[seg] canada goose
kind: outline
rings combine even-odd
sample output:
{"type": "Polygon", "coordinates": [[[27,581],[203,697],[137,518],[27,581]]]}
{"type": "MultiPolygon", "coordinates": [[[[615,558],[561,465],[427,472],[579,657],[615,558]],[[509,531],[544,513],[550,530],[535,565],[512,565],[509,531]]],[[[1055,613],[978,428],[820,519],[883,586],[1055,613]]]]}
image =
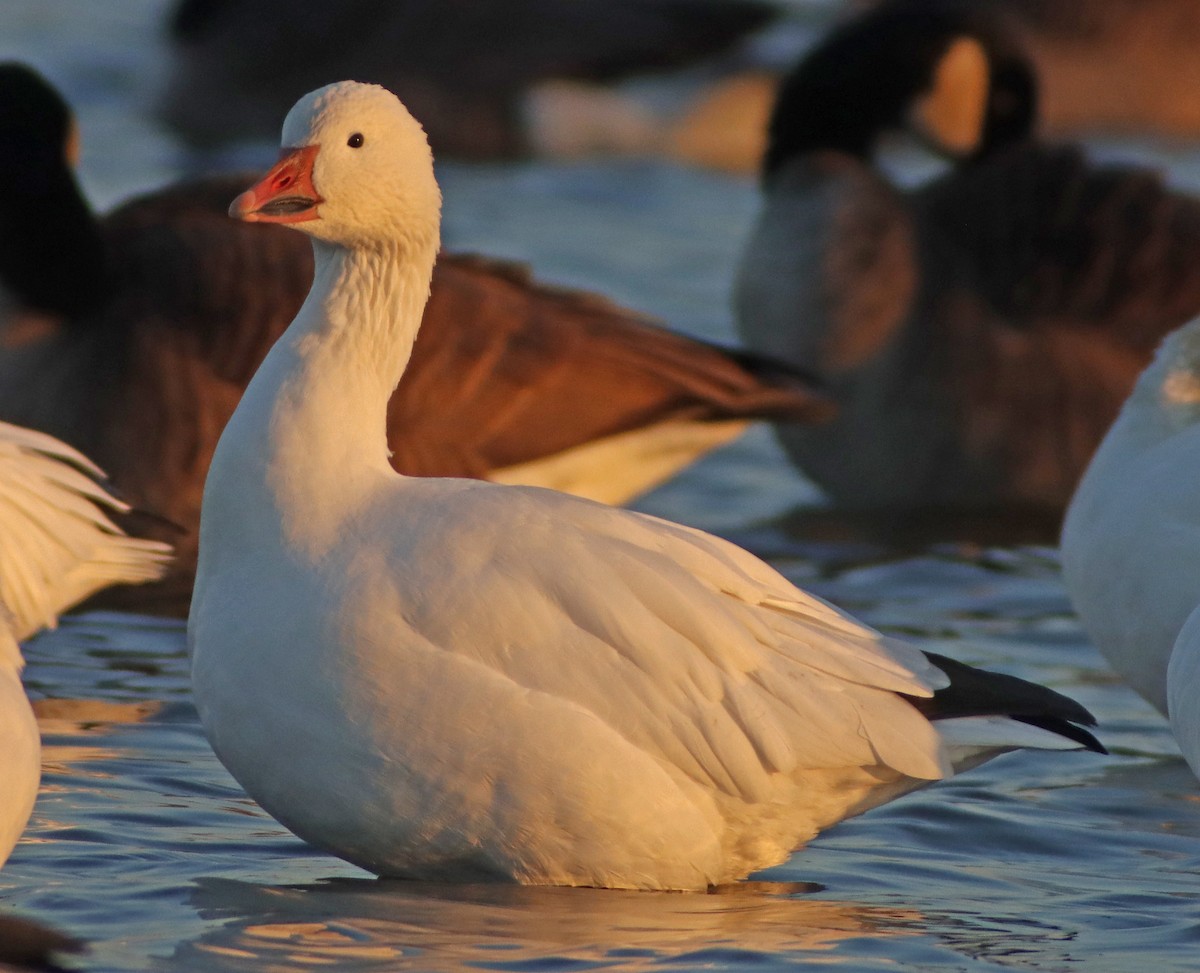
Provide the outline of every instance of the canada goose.
{"type": "Polygon", "coordinates": [[[840,406],[836,420],[812,430],[779,429],[779,438],[797,464],[841,507],[881,509],[1026,505],[1060,513],[1093,451],[1163,334],[1200,312],[1200,202],[1166,188],[1156,173],[1137,168],[1093,165],[1078,148],[1034,142],[1036,82],[1026,58],[993,20],[960,4],[928,3],[875,10],[834,30],[784,81],[772,118],[763,173],[763,206],[740,263],[735,302],[739,331],[750,348],[816,369],[840,406]],[[908,126],[958,158],[948,173],[911,192],[895,186],[875,163],[881,138],[908,126]]]}
{"type": "Polygon", "coordinates": [[[441,198],[425,133],[396,97],[379,86],[342,81],[303,96],[284,121],[281,162],[230,207],[240,219],[287,223],[311,237],[317,268],[310,296],[256,373],[220,439],[204,492],[199,566],[188,628],[194,699],[213,750],[254,799],[300,837],[378,874],[438,880],[702,890],[776,863],[833,822],[1019,745],[1102,749],[1077,723],[1091,722],[1086,710],[1048,690],[934,657],[874,632],[796,588],[763,562],[727,541],[670,522],[548,490],[459,479],[405,477],[389,467],[382,418],[416,340],[438,248],[441,198]]]}
{"type": "MultiPolygon", "coordinates": [[[[21,137],[0,139],[0,166],[10,190],[0,201],[0,273],[15,306],[0,344],[0,416],[60,436],[96,459],[137,507],[159,514],[184,530],[160,529],[178,552],[166,582],[106,597],[105,603],[182,614],[190,597],[202,484],[218,436],[260,360],[300,305],[311,282],[312,254],[304,239],[279,227],[230,221],[227,202],[245,184],[233,177],[190,183],[131,201],[100,221],[89,211],[63,155],[71,115],[54,90],[26,67],[0,67],[0,122],[20,129],[21,137]]],[[[542,286],[516,265],[443,253],[436,272],[423,338],[407,380],[392,401],[389,417],[396,468],[415,475],[473,476],[553,486],[616,504],[650,488],[707,451],[733,438],[754,418],[813,420],[830,410],[803,375],[773,363],[672,333],[596,295],[542,286]],[[444,405],[436,414],[423,407],[435,395],[444,405]]]]}

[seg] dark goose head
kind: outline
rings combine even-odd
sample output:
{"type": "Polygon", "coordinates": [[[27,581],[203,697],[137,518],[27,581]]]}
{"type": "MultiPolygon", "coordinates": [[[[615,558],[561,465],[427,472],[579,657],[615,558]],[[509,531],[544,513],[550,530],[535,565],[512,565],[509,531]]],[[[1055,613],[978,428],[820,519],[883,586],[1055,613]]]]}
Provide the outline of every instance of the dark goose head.
{"type": "Polygon", "coordinates": [[[1031,62],[995,21],[957,2],[891,3],[841,25],[806,55],[782,83],[770,121],[763,176],[768,178],[793,157],[821,150],[840,151],[869,161],[881,136],[903,129],[913,130],[912,115],[924,105],[935,108],[925,116],[937,121],[939,105],[928,102],[963,94],[964,73],[982,71],[976,91],[984,103],[974,106],[975,133],[965,144],[927,125],[922,133],[936,146],[961,159],[976,159],[1031,136],[1036,119],[1037,85],[1031,62]]]}

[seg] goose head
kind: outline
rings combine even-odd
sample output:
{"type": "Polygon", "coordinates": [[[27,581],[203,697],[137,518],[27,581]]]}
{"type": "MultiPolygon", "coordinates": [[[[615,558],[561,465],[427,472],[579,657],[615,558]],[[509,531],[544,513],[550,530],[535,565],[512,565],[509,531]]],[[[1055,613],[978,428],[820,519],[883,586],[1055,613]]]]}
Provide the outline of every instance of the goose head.
{"type": "Polygon", "coordinates": [[[350,248],[367,247],[386,241],[437,238],[441,196],[434,176],[432,155],[423,129],[394,95],[381,86],[345,81],[325,86],[302,97],[289,112],[283,125],[281,159],[260,181],[234,200],[229,215],[248,221],[286,224],[326,243],[350,248]]]}
{"type": "Polygon", "coordinates": [[[34,70],[18,62],[0,63],[0,133],[12,149],[23,145],[23,151],[43,162],[74,166],[78,160],[79,141],[77,127],[69,107],[59,93],[34,70]]]}
{"type": "Polygon", "coordinates": [[[763,174],[768,178],[793,157],[812,151],[837,150],[869,161],[883,136],[903,130],[922,138],[934,149],[958,161],[979,158],[1031,135],[1036,118],[1036,78],[1030,61],[994,18],[954,0],[896,0],[843,24],[812,50],[783,81],[770,121],[763,174]]]}

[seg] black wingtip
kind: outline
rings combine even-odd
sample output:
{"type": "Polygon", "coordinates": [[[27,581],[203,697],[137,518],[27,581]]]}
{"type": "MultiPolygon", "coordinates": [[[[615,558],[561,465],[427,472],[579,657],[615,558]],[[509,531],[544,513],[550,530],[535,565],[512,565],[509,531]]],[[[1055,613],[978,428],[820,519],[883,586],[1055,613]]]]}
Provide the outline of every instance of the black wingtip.
{"type": "MultiPolygon", "coordinates": [[[[1043,729],[1079,743],[1086,750],[1100,754],[1107,755],[1109,751],[1093,734],[1080,726],[1066,720],[1050,717],[1014,716],[1014,720],[1043,729]]],[[[1087,725],[1095,725],[1093,720],[1087,725]]]]}
{"type": "Polygon", "coordinates": [[[1083,728],[1097,725],[1094,716],[1078,702],[1051,689],[1010,675],[978,669],[937,653],[925,652],[926,657],[950,679],[950,685],[926,699],[910,698],[913,705],[930,720],[948,719],[976,716],[1002,716],[1046,730],[1078,743],[1085,749],[1098,753],[1108,752],[1095,736],[1083,728]]]}

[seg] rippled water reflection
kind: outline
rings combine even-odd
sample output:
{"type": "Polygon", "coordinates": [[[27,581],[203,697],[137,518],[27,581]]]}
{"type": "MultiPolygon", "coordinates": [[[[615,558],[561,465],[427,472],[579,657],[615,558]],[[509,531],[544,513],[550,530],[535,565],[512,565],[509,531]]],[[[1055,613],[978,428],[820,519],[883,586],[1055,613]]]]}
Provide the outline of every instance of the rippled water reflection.
{"type": "MultiPolygon", "coordinates": [[[[259,811],[217,763],[200,732],[188,695],[182,626],[133,616],[91,615],[73,619],[28,646],[28,681],[46,739],[46,778],[30,831],[0,875],[0,907],[50,921],[94,943],[84,968],[112,970],[475,969],[518,971],[837,967],[870,971],[1182,971],[1195,969],[1200,927],[1200,790],[1157,714],[1108,674],[1071,617],[1052,549],[902,542],[854,541],[812,514],[777,519],[814,496],[760,430],[643,502],[648,510],[724,532],[768,556],[791,577],[877,625],[949,654],[1051,684],[1092,707],[1113,755],[1014,754],[832,829],[782,866],[723,896],[383,883],[301,844],[259,811]]],[[[444,168],[448,242],[530,260],[550,279],[595,287],[703,335],[728,338],[729,271],[756,201],[753,182],[647,163],[444,168]]],[[[153,25],[164,0],[7,0],[0,8],[1,52],[35,58],[82,108],[87,189],[103,204],[177,174],[183,160],[142,111],[161,60],[153,25]]],[[[1165,157],[1182,183],[1200,185],[1200,155],[1178,148],[1165,157]]]]}

